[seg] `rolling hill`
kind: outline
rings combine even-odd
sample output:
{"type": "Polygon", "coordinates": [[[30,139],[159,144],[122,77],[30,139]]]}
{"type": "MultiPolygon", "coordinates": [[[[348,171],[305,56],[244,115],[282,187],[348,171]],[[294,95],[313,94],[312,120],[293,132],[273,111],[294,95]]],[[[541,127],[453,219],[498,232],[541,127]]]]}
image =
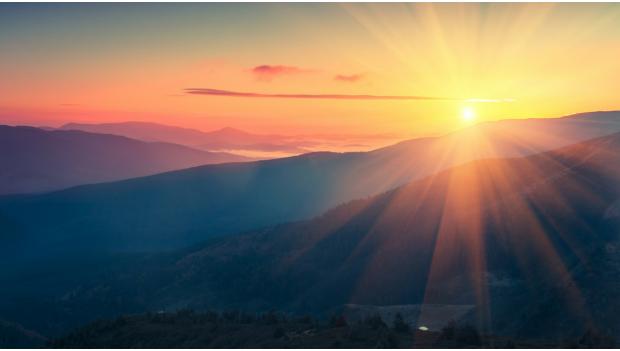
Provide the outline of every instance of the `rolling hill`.
{"type": "MultiPolygon", "coordinates": [[[[445,304],[475,306],[476,312],[469,317],[480,329],[497,335],[546,336],[564,340],[569,335],[581,335],[592,327],[617,337],[620,333],[620,320],[615,312],[620,295],[618,253],[620,222],[617,209],[620,196],[620,133],[552,151],[522,158],[478,160],[452,168],[373,197],[357,200],[335,208],[314,219],[272,226],[238,235],[217,238],[184,250],[165,254],[118,256],[83,270],[68,264],[74,277],[66,277],[67,268],[49,272],[41,271],[30,280],[21,275],[13,289],[21,289],[18,299],[39,303],[42,307],[34,326],[18,319],[20,308],[12,302],[16,297],[5,296],[0,314],[37,330],[47,321],[63,321],[65,329],[69,324],[117,314],[177,309],[181,307],[255,310],[263,311],[275,308],[284,311],[326,313],[346,304],[379,305],[445,304]],[[41,288],[49,282],[55,282],[53,290],[41,288]]],[[[425,319],[423,308],[419,318],[425,319]]]]}
{"type": "MultiPolygon", "coordinates": [[[[459,164],[482,158],[526,155],[576,142],[620,128],[620,112],[599,112],[549,120],[541,119],[506,121],[485,124],[441,137],[417,139],[369,152],[347,153],[313,153],[287,158],[246,163],[210,165],[117,182],[84,186],[47,194],[0,199],[0,220],[6,257],[15,256],[24,259],[69,253],[170,250],[194,244],[214,236],[229,234],[284,222],[309,218],[344,202],[377,194],[459,164]]],[[[86,138],[94,135],[78,132],[52,132],[82,135],[86,138]]],[[[133,160],[124,148],[116,153],[133,160]]],[[[118,171],[126,172],[131,169],[118,166],[118,171]]],[[[96,171],[105,163],[98,159],[96,171]]]]}
{"type": "MultiPolygon", "coordinates": [[[[521,156],[562,146],[598,135],[612,132],[620,127],[620,112],[598,112],[550,120],[519,120],[488,123],[442,137],[417,139],[369,152],[345,153],[313,153],[281,159],[233,164],[210,165],[117,182],[84,186],[48,194],[0,199],[0,223],[6,236],[13,239],[6,255],[17,255],[22,258],[41,257],[51,253],[68,252],[169,250],[193,244],[217,235],[229,234],[284,222],[309,218],[344,202],[384,192],[411,181],[472,160],[491,157],[521,156]]],[[[113,150],[104,149],[113,160],[93,159],[85,147],[77,148],[67,145],[73,153],[60,152],[60,155],[76,162],[83,159],[92,161],[96,165],[80,167],[80,171],[96,173],[99,180],[106,171],[127,173],[136,169],[137,159],[144,161],[149,157],[132,155],[128,146],[113,150]]],[[[79,132],[44,132],[28,130],[39,138],[46,135],[77,135],[88,141],[98,138],[120,140],[132,145],[157,146],[161,144],[144,144],[127,139],[79,132]]],[[[176,166],[182,160],[175,155],[172,159],[176,166]]],[[[66,167],[56,167],[59,172],[68,172],[66,167]]],[[[26,156],[14,159],[23,162],[26,156]]]]}
{"type": "Polygon", "coordinates": [[[617,302],[620,291],[614,278],[620,273],[611,245],[617,245],[620,226],[619,218],[605,215],[620,197],[620,134],[551,152],[520,159],[478,161],[454,168],[375,197],[340,206],[313,220],[281,225],[251,233],[224,238],[183,254],[171,264],[141,275],[148,282],[150,277],[162,284],[145,299],[153,309],[166,309],[176,306],[267,309],[276,308],[292,311],[325,311],[346,303],[374,305],[414,304],[418,303],[475,305],[479,311],[476,320],[482,327],[514,333],[528,332],[526,326],[534,322],[523,308],[553,299],[547,318],[573,318],[572,330],[563,324],[536,323],[548,335],[582,331],[591,324],[620,336],[620,319],[606,307],[617,302]],[[579,284],[583,280],[593,281],[592,274],[608,277],[595,284],[579,284]],[[591,315],[586,311],[599,311],[599,316],[591,315]]]}
{"type": "Polygon", "coordinates": [[[0,126],[0,194],[13,194],[51,191],[83,184],[98,183],[136,177],[207,164],[216,163],[247,161],[247,158],[225,153],[211,153],[173,144],[163,143],[148,143],[123,137],[75,131],[50,131],[29,127],[0,126]]]}

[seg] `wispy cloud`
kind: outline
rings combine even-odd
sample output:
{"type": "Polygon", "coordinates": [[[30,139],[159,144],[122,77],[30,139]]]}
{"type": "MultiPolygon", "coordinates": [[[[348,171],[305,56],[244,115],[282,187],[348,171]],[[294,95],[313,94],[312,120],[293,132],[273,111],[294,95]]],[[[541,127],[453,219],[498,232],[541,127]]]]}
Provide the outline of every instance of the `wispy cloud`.
{"type": "Polygon", "coordinates": [[[481,103],[488,103],[507,102],[514,102],[515,100],[516,99],[509,98],[491,99],[471,98],[469,99],[465,99],[466,102],[481,103]]]}
{"type": "Polygon", "coordinates": [[[313,72],[312,70],[306,69],[301,68],[293,66],[277,65],[260,65],[251,69],[252,74],[254,74],[258,80],[269,81],[276,77],[280,76],[300,74],[313,72]]]}
{"type": "Polygon", "coordinates": [[[302,99],[332,99],[355,100],[463,100],[463,99],[444,97],[422,96],[400,95],[375,95],[363,94],[359,95],[347,94],[301,94],[279,93],[273,94],[249,92],[243,92],[206,88],[188,88],[184,91],[189,94],[215,96],[239,97],[248,98],[279,98],[302,99]]]}
{"type": "Polygon", "coordinates": [[[334,80],[342,82],[354,83],[364,78],[364,74],[357,74],[347,75],[339,74],[334,76],[334,80]]]}

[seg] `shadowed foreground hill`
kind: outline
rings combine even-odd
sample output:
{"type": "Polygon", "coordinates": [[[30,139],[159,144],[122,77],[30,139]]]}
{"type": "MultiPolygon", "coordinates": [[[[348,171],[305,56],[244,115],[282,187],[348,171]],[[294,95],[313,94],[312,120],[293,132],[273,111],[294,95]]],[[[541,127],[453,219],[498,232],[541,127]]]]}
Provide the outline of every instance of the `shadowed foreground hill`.
{"type": "Polygon", "coordinates": [[[89,133],[77,131],[51,131],[29,127],[0,126],[0,194],[12,194],[50,191],[83,184],[105,182],[142,176],[212,163],[247,161],[247,158],[231,154],[206,152],[178,145],[165,143],[148,143],[119,136],[89,133]]]}
{"type": "Polygon", "coordinates": [[[292,317],[274,313],[253,314],[234,312],[217,313],[213,312],[195,313],[189,310],[185,310],[175,313],[151,313],[143,315],[122,316],[112,320],[101,320],[79,329],[48,344],[53,348],[413,348],[490,348],[581,346],[591,346],[608,347],[614,344],[599,342],[593,345],[590,341],[599,341],[592,338],[571,338],[560,344],[554,344],[530,341],[516,341],[509,338],[502,338],[480,335],[472,326],[452,324],[448,325],[438,332],[416,330],[396,319],[392,321],[385,321],[376,316],[357,322],[349,322],[341,317],[335,316],[328,321],[319,321],[309,317],[292,317]]]}
{"type": "Polygon", "coordinates": [[[69,253],[76,254],[102,252],[170,250],[193,244],[217,235],[229,234],[284,222],[312,217],[332,207],[354,199],[374,195],[453,166],[482,158],[526,155],[579,141],[592,136],[609,133],[620,128],[619,112],[597,112],[558,119],[505,121],[485,124],[442,137],[412,140],[366,153],[315,153],[282,159],[236,164],[213,165],[113,183],[91,185],[43,195],[0,199],[0,228],[4,233],[0,240],[6,249],[5,258],[16,254],[20,259],[41,258],[69,253]]]}
{"type": "Polygon", "coordinates": [[[314,220],[278,226],[257,232],[219,240],[183,257],[153,276],[172,278],[169,283],[153,291],[154,307],[164,308],[173,303],[201,307],[215,306],[267,308],[273,307],[301,311],[323,311],[345,303],[380,305],[423,303],[444,304],[474,304],[478,310],[477,322],[482,327],[505,332],[562,336],[594,326],[614,335],[620,335],[620,317],[611,312],[620,307],[620,290],[617,285],[620,267],[615,261],[620,223],[620,217],[609,214],[620,195],[620,135],[613,135],[556,151],[519,159],[478,161],[446,171],[379,196],[341,206],[314,220]],[[526,307],[535,307],[543,300],[551,303],[545,316],[533,320],[526,307]],[[572,323],[561,323],[561,319],[570,319],[572,323]]]}
{"type": "MultiPolygon", "coordinates": [[[[175,309],[187,306],[199,309],[213,308],[264,311],[272,308],[288,311],[324,313],[339,308],[344,304],[381,305],[432,304],[473,305],[476,311],[469,318],[479,329],[496,335],[539,336],[555,342],[593,329],[616,338],[620,335],[620,298],[618,252],[620,221],[617,208],[620,193],[620,133],[558,150],[524,158],[483,160],[456,167],[377,196],[340,206],[312,220],[280,225],[239,235],[215,239],[203,245],[175,253],[111,260],[70,279],[65,270],[44,273],[36,280],[28,281],[21,276],[13,287],[48,295],[31,299],[42,304],[32,323],[73,323],[116,314],[175,309]],[[46,281],[55,283],[54,290],[45,290],[46,281]]],[[[4,306],[0,311],[6,318],[26,324],[18,307],[4,306]]],[[[20,293],[18,297],[5,297],[5,304],[29,295],[20,293]]],[[[70,270],[77,275],[80,269],[70,270]]]]}
{"type": "Polygon", "coordinates": [[[328,321],[320,321],[308,316],[294,317],[272,312],[257,314],[241,313],[237,311],[196,313],[190,310],[182,310],[175,313],[150,313],[142,315],[121,316],[112,320],[101,320],[78,329],[49,343],[51,348],[350,348],[539,348],[612,348],[618,345],[608,336],[589,329],[582,335],[572,336],[560,341],[551,342],[543,340],[519,339],[481,334],[470,324],[447,323],[440,331],[424,331],[410,326],[397,317],[389,322],[376,315],[359,321],[349,321],[341,316],[335,315],[328,321]]]}

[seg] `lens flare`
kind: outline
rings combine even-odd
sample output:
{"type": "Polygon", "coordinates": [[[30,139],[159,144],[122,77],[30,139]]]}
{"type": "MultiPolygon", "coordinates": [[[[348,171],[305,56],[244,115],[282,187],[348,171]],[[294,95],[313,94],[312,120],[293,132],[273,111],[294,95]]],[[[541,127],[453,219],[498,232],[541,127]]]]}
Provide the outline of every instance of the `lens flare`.
{"type": "Polygon", "coordinates": [[[476,119],[476,115],[475,111],[472,107],[468,106],[467,106],[463,108],[461,112],[461,116],[462,120],[468,123],[472,122],[476,119]]]}

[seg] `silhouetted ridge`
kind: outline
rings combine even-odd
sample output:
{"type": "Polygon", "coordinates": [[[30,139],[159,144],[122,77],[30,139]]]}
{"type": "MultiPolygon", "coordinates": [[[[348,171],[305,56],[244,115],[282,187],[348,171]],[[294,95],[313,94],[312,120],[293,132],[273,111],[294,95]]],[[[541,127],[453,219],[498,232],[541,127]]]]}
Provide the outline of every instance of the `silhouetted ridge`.
{"type": "Polygon", "coordinates": [[[0,126],[0,159],[2,163],[0,170],[0,194],[30,193],[56,190],[82,184],[103,182],[142,176],[212,163],[243,161],[248,159],[239,156],[223,153],[211,153],[169,143],[147,143],[120,136],[89,133],[80,131],[50,131],[29,127],[20,127],[0,126]]]}

